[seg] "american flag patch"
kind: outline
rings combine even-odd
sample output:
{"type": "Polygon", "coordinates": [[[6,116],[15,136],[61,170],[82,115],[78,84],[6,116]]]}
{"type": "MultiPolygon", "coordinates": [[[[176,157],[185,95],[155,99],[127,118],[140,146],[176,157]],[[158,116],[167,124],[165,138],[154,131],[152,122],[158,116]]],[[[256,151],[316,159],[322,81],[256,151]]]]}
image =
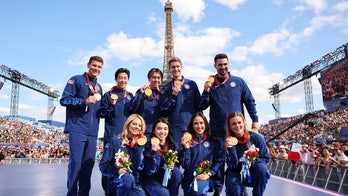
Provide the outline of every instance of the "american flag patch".
{"type": "Polygon", "coordinates": [[[68,82],[66,83],[70,84],[74,84],[74,80],[68,80],[68,82]]]}

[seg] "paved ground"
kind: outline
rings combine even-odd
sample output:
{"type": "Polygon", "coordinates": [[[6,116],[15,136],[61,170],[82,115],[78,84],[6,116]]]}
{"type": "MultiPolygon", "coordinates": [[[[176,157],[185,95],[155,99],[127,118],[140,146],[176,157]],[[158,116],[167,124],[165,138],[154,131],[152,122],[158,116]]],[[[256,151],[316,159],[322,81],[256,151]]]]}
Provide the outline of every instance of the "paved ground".
{"type": "MultiPolygon", "coordinates": [[[[20,196],[24,195],[29,196],[62,196],[66,194],[66,182],[67,164],[4,164],[0,166],[0,196],[20,196]]],[[[267,196],[310,196],[316,196],[339,195],[328,191],[320,189],[304,184],[272,176],[268,184],[264,195],[267,196]]],[[[90,192],[90,196],[103,196],[103,191],[100,183],[101,175],[96,164],[93,171],[92,180],[92,188],[90,192]]],[[[251,189],[247,189],[250,196],[251,196],[251,189]]]]}

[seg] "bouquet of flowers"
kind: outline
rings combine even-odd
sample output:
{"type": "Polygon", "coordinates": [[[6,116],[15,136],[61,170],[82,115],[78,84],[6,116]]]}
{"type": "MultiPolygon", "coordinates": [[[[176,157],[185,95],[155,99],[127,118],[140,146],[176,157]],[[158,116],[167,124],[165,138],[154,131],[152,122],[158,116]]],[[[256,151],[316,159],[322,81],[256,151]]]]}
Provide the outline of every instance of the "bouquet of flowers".
{"type": "Polygon", "coordinates": [[[177,151],[170,149],[169,150],[165,150],[163,153],[165,160],[167,166],[169,166],[176,163],[180,163],[179,162],[177,154],[177,151]]]}
{"type": "Polygon", "coordinates": [[[170,167],[171,165],[179,162],[177,154],[177,151],[170,149],[169,150],[165,150],[163,153],[164,159],[165,159],[165,163],[164,167],[165,171],[163,180],[162,184],[163,186],[167,186],[168,184],[168,180],[170,179],[171,175],[171,171],[170,167]]]}
{"type": "Polygon", "coordinates": [[[129,155],[120,149],[119,149],[117,153],[115,153],[115,164],[114,164],[116,168],[128,168],[130,171],[130,165],[132,164],[130,159],[129,155]]]}
{"type": "MultiPolygon", "coordinates": [[[[199,163],[194,174],[196,176],[202,174],[208,174],[206,173],[210,172],[211,162],[207,160],[205,161],[203,161],[199,163]]],[[[198,191],[198,187],[197,178],[194,178],[194,185],[193,183],[194,191],[196,192],[198,191]]]]}
{"type": "Polygon", "coordinates": [[[240,171],[242,181],[245,180],[249,183],[251,182],[251,177],[249,169],[250,169],[251,165],[252,162],[256,160],[259,156],[259,148],[256,148],[254,144],[252,144],[249,148],[249,149],[245,151],[243,155],[240,159],[239,161],[242,162],[242,168],[241,173],[240,171]]]}
{"type": "Polygon", "coordinates": [[[210,172],[210,170],[211,162],[207,160],[205,161],[203,161],[199,163],[197,168],[196,171],[196,175],[204,174],[208,174],[206,173],[210,172]]]}

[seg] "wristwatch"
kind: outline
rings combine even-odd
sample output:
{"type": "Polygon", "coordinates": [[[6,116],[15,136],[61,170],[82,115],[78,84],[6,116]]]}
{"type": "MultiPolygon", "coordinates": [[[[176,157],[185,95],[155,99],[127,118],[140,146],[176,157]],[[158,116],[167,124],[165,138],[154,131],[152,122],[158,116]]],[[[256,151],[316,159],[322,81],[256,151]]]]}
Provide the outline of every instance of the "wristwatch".
{"type": "Polygon", "coordinates": [[[207,173],[210,178],[212,175],[212,174],[213,173],[209,172],[207,173]]]}

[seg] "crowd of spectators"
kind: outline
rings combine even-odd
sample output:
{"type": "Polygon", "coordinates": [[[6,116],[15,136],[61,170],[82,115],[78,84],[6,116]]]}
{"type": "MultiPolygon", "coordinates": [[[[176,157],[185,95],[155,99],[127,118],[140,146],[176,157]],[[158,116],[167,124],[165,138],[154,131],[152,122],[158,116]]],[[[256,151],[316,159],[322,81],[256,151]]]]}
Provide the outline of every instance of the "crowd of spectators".
{"type": "MultiPolygon", "coordinates": [[[[40,123],[31,121],[21,120],[15,120],[7,118],[0,118],[0,164],[3,163],[5,158],[69,158],[69,154],[68,135],[63,133],[63,128],[48,125],[44,123],[40,123]]],[[[102,148],[101,146],[97,146],[97,158],[101,157],[102,148]]]]}
{"type": "Polygon", "coordinates": [[[69,151],[67,143],[68,139],[66,135],[62,134],[61,130],[55,127],[47,126],[36,124],[35,125],[33,121],[23,122],[19,120],[13,120],[6,118],[0,118],[0,159],[9,158],[69,158],[69,151]]]}
{"type": "Polygon", "coordinates": [[[333,165],[344,167],[348,167],[348,142],[347,138],[348,132],[348,108],[342,108],[332,112],[318,111],[313,113],[301,121],[302,116],[297,116],[283,119],[261,126],[258,132],[265,136],[266,140],[269,140],[268,145],[269,150],[272,160],[280,159],[281,160],[285,160],[298,161],[307,164],[315,164],[318,166],[324,166],[328,169],[333,165]],[[298,156],[293,156],[295,152],[298,156]]]}
{"type": "MultiPolygon", "coordinates": [[[[273,160],[276,159],[288,160],[294,143],[301,145],[300,153],[298,160],[310,164],[323,164],[328,165],[333,164],[348,165],[348,142],[347,138],[348,134],[348,108],[343,108],[338,110],[330,112],[320,111],[315,112],[307,118],[288,129],[295,122],[302,118],[302,115],[282,119],[260,126],[259,133],[263,135],[268,142],[269,151],[273,160]]],[[[0,118],[0,162],[5,158],[69,158],[68,136],[64,134],[61,128],[45,125],[40,125],[32,121],[25,122],[18,120],[13,120],[6,118],[0,118]]],[[[97,146],[97,158],[101,156],[103,150],[101,146],[97,146]]]]}

